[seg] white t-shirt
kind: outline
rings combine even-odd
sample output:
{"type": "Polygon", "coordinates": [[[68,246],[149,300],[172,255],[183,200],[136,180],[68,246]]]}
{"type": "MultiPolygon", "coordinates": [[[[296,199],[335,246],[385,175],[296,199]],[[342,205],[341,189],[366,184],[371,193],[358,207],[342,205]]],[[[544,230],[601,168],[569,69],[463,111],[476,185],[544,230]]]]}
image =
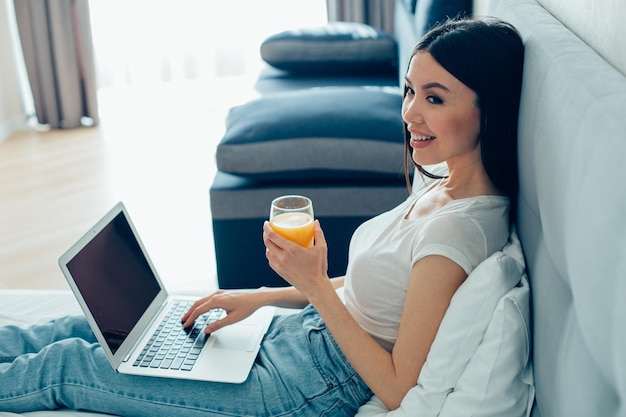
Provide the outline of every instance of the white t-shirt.
{"type": "Polygon", "coordinates": [[[408,220],[404,218],[414,203],[426,190],[422,189],[393,209],[363,223],[354,233],[350,243],[349,260],[344,287],[344,297],[346,306],[356,321],[386,349],[390,352],[396,340],[406,293],[413,265],[426,255],[439,255],[447,257],[459,265],[468,274],[481,262],[494,252],[503,248],[508,241],[509,231],[508,218],[509,198],[500,196],[480,196],[450,201],[443,207],[422,219],[408,220]]]}

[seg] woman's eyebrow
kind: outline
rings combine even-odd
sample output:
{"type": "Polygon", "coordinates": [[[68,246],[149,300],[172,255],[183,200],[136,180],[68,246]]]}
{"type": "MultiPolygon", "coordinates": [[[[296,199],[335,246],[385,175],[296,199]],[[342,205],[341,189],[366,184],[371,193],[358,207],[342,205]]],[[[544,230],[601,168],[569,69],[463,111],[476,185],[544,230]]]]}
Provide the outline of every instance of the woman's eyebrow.
{"type": "Polygon", "coordinates": [[[424,90],[432,88],[436,88],[441,89],[447,92],[451,92],[451,90],[442,84],[437,82],[432,82],[423,85],[422,88],[424,90]]]}
{"type": "MultiPolygon", "coordinates": [[[[438,82],[429,82],[431,83],[424,84],[421,89],[426,90],[432,88],[437,88],[443,90],[447,92],[451,92],[451,90],[444,85],[438,82]]],[[[411,81],[406,76],[405,79],[405,83],[410,86],[412,85],[411,81]]]]}

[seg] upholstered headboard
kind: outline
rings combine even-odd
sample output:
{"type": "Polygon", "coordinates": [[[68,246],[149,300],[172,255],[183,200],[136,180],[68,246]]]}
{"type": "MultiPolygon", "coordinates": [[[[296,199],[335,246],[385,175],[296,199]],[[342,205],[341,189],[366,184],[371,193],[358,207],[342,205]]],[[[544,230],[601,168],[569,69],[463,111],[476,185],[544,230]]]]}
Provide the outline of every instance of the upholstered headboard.
{"type": "MultiPolygon", "coordinates": [[[[533,354],[536,389],[535,417],[614,417],[626,415],[626,77],[581,39],[534,0],[491,0],[488,13],[513,23],[521,32],[526,45],[525,66],[520,116],[520,192],[518,228],[526,258],[531,282],[533,313],[533,354]]],[[[613,17],[606,22],[619,22],[613,17]]]]}

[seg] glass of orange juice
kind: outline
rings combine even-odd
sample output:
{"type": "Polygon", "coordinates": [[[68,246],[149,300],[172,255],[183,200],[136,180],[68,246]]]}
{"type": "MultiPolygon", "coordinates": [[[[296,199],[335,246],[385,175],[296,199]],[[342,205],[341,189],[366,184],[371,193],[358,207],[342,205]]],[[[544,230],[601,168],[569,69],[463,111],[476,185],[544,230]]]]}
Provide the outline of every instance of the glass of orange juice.
{"type": "Polygon", "coordinates": [[[307,248],[313,246],[314,238],[314,216],[312,203],[310,199],[304,196],[298,195],[287,195],[276,198],[272,201],[270,213],[270,224],[275,231],[284,237],[307,248]]]}

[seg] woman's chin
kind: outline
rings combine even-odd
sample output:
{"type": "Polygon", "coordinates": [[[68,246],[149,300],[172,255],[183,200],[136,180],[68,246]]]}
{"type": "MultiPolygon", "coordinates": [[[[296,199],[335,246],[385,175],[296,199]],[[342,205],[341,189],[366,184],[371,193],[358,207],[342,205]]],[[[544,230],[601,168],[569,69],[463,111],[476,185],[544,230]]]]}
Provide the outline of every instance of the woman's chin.
{"type": "Polygon", "coordinates": [[[417,155],[414,151],[412,158],[415,164],[416,164],[420,166],[427,166],[436,165],[444,161],[441,160],[437,160],[432,158],[426,158],[422,155],[417,155]]]}

